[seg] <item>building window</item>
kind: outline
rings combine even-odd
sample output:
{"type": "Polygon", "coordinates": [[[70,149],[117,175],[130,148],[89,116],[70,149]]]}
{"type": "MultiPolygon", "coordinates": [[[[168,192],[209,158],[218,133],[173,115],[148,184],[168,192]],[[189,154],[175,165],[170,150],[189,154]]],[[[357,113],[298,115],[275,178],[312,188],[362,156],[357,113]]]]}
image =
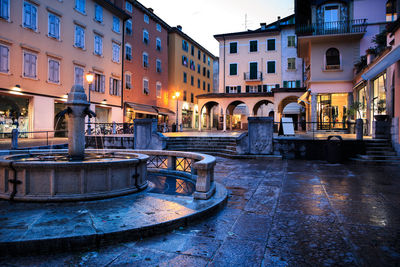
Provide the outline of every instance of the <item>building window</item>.
{"type": "Polygon", "coordinates": [[[198,50],[198,60],[201,60],[201,52],[202,51],[198,50]]]}
{"type": "Polygon", "coordinates": [[[182,40],[182,49],[186,52],[188,52],[188,42],[184,40],[182,40]]]}
{"type": "Polygon", "coordinates": [[[157,98],[161,98],[161,94],[162,86],[160,82],[157,82],[156,85],[156,96],[157,98]]]}
{"type": "Polygon", "coordinates": [[[232,75],[237,75],[237,63],[234,63],[230,64],[230,71],[229,75],[234,76],[232,75]]]}
{"type": "Polygon", "coordinates": [[[271,92],[272,90],[273,89],[277,86],[273,85],[263,85],[263,91],[266,92],[271,92]]]}
{"type": "Polygon", "coordinates": [[[268,61],[267,64],[267,73],[271,74],[274,73],[275,73],[275,66],[276,62],[274,61],[268,61]]]}
{"type": "Polygon", "coordinates": [[[286,88],[299,88],[300,86],[300,80],[294,80],[292,81],[283,81],[283,87],[286,88]]]}
{"type": "Polygon", "coordinates": [[[125,7],[128,12],[132,13],[133,11],[133,7],[131,3],[127,1],[126,0],[126,4],[125,7]]]}
{"type": "Polygon", "coordinates": [[[103,47],[102,42],[103,40],[102,36],[95,34],[94,41],[94,54],[98,55],[102,55],[103,53],[103,47]]]}
{"type": "Polygon", "coordinates": [[[144,77],[143,82],[143,94],[148,95],[149,95],[149,83],[148,79],[145,79],[144,77]]]}
{"type": "Polygon", "coordinates": [[[194,60],[190,60],[190,69],[194,71],[195,71],[195,65],[194,60]]]}
{"type": "Polygon", "coordinates": [[[207,78],[210,78],[210,70],[207,70],[207,78]]]}
{"type": "Polygon", "coordinates": [[[110,83],[109,94],[111,95],[120,96],[121,94],[121,81],[117,79],[110,77],[110,83]]]}
{"type": "Polygon", "coordinates": [[[205,92],[206,88],[206,84],[204,80],[203,82],[203,89],[205,92]]]}
{"type": "Polygon", "coordinates": [[[93,90],[100,93],[104,93],[105,91],[105,76],[101,74],[97,73],[95,73],[94,76],[94,80],[91,86],[91,90],[93,90]]]}
{"type": "Polygon", "coordinates": [[[339,26],[334,22],[338,22],[339,20],[339,6],[337,5],[326,5],[324,9],[324,22],[327,23],[331,23],[334,25],[328,25],[328,27],[333,28],[339,26]]]}
{"type": "Polygon", "coordinates": [[[102,6],[101,6],[97,4],[95,4],[95,21],[100,22],[98,23],[102,23],[103,21],[103,10],[102,6]]]}
{"type": "Polygon", "coordinates": [[[395,21],[397,18],[397,13],[396,9],[397,5],[397,1],[395,0],[388,0],[386,3],[386,21],[388,22],[395,21]]]}
{"type": "Polygon", "coordinates": [[[203,67],[203,75],[205,78],[206,74],[206,69],[207,68],[203,67]]]}
{"type": "Polygon", "coordinates": [[[183,72],[183,82],[186,83],[187,83],[187,73],[185,72],[183,72]]]}
{"type": "Polygon", "coordinates": [[[148,54],[147,53],[143,53],[143,66],[144,68],[148,68],[148,62],[149,58],[148,60],[148,54]]]}
{"type": "Polygon", "coordinates": [[[37,55],[32,53],[26,52],[24,52],[24,77],[32,78],[36,78],[37,76],[37,55]]]}
{"type": "Polygon", "coordinates": [[[157,59],[156,62],[156,72],[161,73],[162,72],[161,61],[162,60],[157,59]]]}
{"type": "Polygon", "coordinates": [[[182,65],[188,67],[188,58],[186,56],[182,56],[182,65]]]}
{"type": "Polygon", "coordinates": [[[127,73],[125,75],[125,88],[127,89],[131,89],[132,87],[131,80],[131,76],[132,78],[131,74],[127,73]]]}
{"type": "Polygon", "coordinates": [[[184,93],[183,96],[183,101],[187,101],[187,91],[182,92],[184,93]]]}
{"type": "Polygon", "coordinates": [[[144,22],[148,24],[149,24],[149,16],[146,14],[144,14],[144,22]]]}
{"type": "Polygon", "coordinates": [[[52,13],[48,13],[48,36],[51,37],[58,39],[60,38],[60,18],[56,15],[52,13]]]}
{"type": "Polygon", "coordinates": [[[338,49],[334,48],[329,48],[326,52],[326,69],[340,69],[340,54],[338,49]]]}
{"type": "Polygon", "coordinates": [[[275,39],[268,39],[267,42],[267,51],[275,51],[275,39]]]}
{"type": "Polygon", "coordinates": [[[35,31],[37,30],[37,7],[34,5],[30,3],[26,2],[24,2],[24,9],[23,26],[27,28],[31,29],[35,31]]]}
{"type": "Polygon", "coordinates": [[[238,43],[236,42],[231,42],[230,45],[230,54],[236,54],[238,51],[238,43]]]}
{"type": "Polygon", "coordinates": [[[60,66],[60,62],[57,60],[53,59],[49,59],[48,62],[48,81],[54,83],[59,83],[60,66]]]}
{"type": "Polygon", "coordinates": [[[191,93],[191,101],[190,99],[191,103],[194,103],[194,95],[195,94],[191,93]]]}
{"type": "Polygon", "coordinates": [[[148,44],[149,42],[149,34],[147,30],[143,30],[143,43],[148,44]]]}
{"type": "Polygon", "coordinates": [[[296,58],[288,58],[288,70],[295,70],[296,68],[296,58]]]}
{"type": "Polygon", "coordinates": [[[114,16],[113,17],[113,31],[119,33],[120,33],[120,19],[114,16]]]}
{"type": "Polygon", "coordinates": [[[156,50],[161,51],[161,40],[162,39],[158,38],[156,40],[156,50]]]}
{"type": "Polygon", "coordinates": [[[0,46],[0,72],[4,73],[8,73],[9,71],[9,49],[7,46],[1,45],[0,46]]]}
{"type": "Polygon", "coordinates": [[[200,90],[200,88],[201,84],[200,79],[198,79],[197,86],[200,90]]]}
{"type": "Polygon", "coordinates": [[[131,20],[127,20],[125,25],[126,29],[126,34],[128,35],[132,35],[132,22],[131,20]]]}
{"type": "Polygon", "coordinates": [[[75,25],[75,47],[77,47],[83,49],[84,49],[85,45],[85,32],[84,28],[78,25],[75,25]]]}
{"type": "Polygon", "coordinates": [[[132,59],[132,49],[131,45],[127,44],[126,43],[125,52],[125,56],[126,60],[131,61],[132,59]]]}
{"type": "Polygon", "coordinates": [[[290,47],[295,47],[296,45],[295,36],[288,36],[288,42],[287,46],[290,47]]]}
{"type": "Polygon", "coordinates": [[[191,84],[193,87],[194,83],[194,78],[195,77],[191,76],[191,84]]]}
{"type": "Polygon", "coordinates": [[[253,52],[257,52],[258,50],[258,41],[256,40],[252,40],[254,41],[250,41],[249,46],[250,46],[250,50],[248,51],[253,52]]]}
{"type": "Polygon", "coordinates": [[[0,0],[0,17],[6,20],[9,20],[10,6],[10,0],[0,0]]]}
{"type": "Polygon", "coordinates": [[[195,50],[193,45],[191,45],[191,55],[194,56],[194,50],[195,50]]]}
{"type": "Polygon", "coordinates": [[[112,61],[118,63],[120,62],[120,45],[113,42],[112,47],[112,61]]]}
{"type": "Polygon", "coordinates": [[[206,63],[206,56],[207,55],[203,54],[203,63],[206,63]]]}
{"type": "Polygon", "coordinates": [[[211,62],[210,57],[209,56],[208,58],[207,56],[207,63],[209,67],[211,62]]]}
{"type": "Polygon", "coordinates": [[[78,85],[82,85],[83,87],[83,81],[84,69],[81,67],[75,66],[74,69],[74,83],[78,85]]]}
{"type": "Polygon", "coordinates": [[[207,91],[210,92],[210,84],[208,82],[207,87],[207,91]]]}
{"type": "Polygon", "coordinates": [[[156,30],[159,32],[161,32],[161,26],[158,22],[156,25],[156,30]]]}
{"type": "Polygon", "coordinates": [[[85,0],[75,0],[75,9],[80,12],[85,14],[85,0]]]}

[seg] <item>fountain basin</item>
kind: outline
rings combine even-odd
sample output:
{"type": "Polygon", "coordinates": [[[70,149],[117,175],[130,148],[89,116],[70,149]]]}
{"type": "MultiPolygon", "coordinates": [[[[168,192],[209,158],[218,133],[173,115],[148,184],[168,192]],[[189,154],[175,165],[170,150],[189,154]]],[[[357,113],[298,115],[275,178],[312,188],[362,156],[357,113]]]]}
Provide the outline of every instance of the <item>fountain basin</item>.
{"type": "Polygon", "coordinates": [[[114,152],[108,153],[95,150],[87,150],[86,159],[82,161],[68,161],[68,155],[67,151],[52,153],[49,151],[44,150],[30,153],[9,155],[0,157],[0,199],[12,199],[16,201],[30,201],[43,202],[66,201],[74,201],[89,200],[107,198],[124,195],[140,191],[147,187],[147,164],[148,156],[142,154],[126,152],[114,152]]]}

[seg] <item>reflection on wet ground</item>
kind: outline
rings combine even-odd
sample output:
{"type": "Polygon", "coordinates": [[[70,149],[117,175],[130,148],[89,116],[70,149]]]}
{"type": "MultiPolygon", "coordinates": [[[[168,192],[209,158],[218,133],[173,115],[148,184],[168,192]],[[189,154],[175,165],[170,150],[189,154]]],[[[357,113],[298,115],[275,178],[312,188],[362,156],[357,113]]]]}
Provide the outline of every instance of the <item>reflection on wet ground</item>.
{"type": "MultiPolygon", "coordinates": [[[[196,224],[180,228],[170,233],[143,239],[139,241],[114,245],[95,250],[83,251],[75,253],[60,253],[48,256],[19,257],[0,259],[0,265],[45,265],[148,266],[400,266],[400,166],[365,166],[334,164],[316,161],[267,160],[237,160],[218,158],[215,170],[215,180],[228,188],[230,195],[226,208],[215,215],[196,224]]],[[[167,179],[158,181],[170,192],[176,191],[176,184],[170,184],[167,179]]]]}
{"type": "Polygon", "coordinates": [[[153,193],[157,193],[171,195],[176,195],[189,196],[193,194],[195,190],[195,186],[193,182],[172,176],[166,175],[162,175],[151,173],[148,174],[149,188],[149,192],[153,193]]]}

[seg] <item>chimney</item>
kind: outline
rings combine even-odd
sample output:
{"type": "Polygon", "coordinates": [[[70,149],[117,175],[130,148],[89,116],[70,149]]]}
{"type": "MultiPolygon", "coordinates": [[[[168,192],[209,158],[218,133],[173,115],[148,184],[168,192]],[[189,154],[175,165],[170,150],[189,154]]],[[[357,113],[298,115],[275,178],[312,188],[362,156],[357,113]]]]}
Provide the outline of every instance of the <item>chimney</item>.
{"type": "Polygon", "coordinates": [[[182,26],[181,25],[177,25],[177,29],[181,31],[182,31],[182,26]]]}
{"type": "Polygon", "coordinates": [[[148,11],[152,13],[155,11],[151,8],[148,8],[148,11]]]}
{"type": "Polygon", "coordinates": [[[281,17],[279,16],[278,15],[277,20],[280,21],[281,17]]]}
{"type": "Polygon", "coordinates": [[[266,28],[266,23],[261,23],[260,22],[261,30],[265,30],[266,28]]]}

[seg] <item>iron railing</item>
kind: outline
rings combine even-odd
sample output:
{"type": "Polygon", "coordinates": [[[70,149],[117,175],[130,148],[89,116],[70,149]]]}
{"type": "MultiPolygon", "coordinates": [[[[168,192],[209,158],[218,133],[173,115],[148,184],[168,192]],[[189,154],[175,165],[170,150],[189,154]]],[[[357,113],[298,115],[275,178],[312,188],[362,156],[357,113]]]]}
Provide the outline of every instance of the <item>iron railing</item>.
{"type": "Polygon", "coordinates": [[[258,72],[245,72],[244,75],[244,80],[247,81],[262,81],[263,79],[263,75],[261,71],[256,71],[258,72]]]}
{"type": "Polygon", "coordinates": [[[133,134],[133,123],[86,123],[86,135],[104,135],[123,134],[133,134]]]}
{"type": "Polygon", "coordinates": [[[347,20],[330,22],[320,23],[316,23],[305,25],[299,25],[296,29],[296,33],[299,35],[328,35],[339,34],[358,33],[362,33],[366,32],[367,23],[366,25],[366,19],[358,19],[354,20],[347,20]]]}

